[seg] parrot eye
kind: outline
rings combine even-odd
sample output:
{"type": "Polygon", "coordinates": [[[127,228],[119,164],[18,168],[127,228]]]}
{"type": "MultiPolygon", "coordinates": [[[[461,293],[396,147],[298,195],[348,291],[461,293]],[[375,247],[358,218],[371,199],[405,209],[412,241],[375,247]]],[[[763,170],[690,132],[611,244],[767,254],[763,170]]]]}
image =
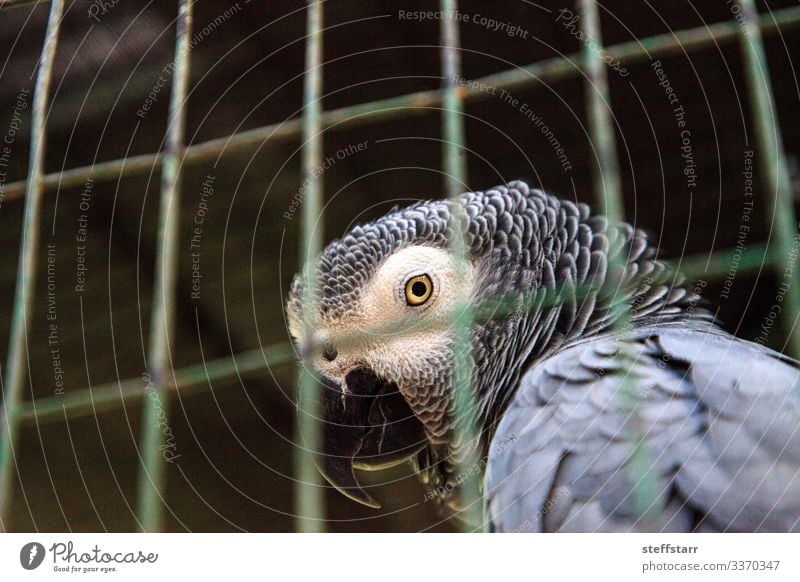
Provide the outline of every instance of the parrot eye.
{"type": "Polygon", "coordinates": [[[409,306],[419,306],[425,303],[430,297],[433,291],[433,284],[431,279],[427,274],[423,274],[411,278],[406,282],[405,289],[405,295],[406,301],[409,306]]]}

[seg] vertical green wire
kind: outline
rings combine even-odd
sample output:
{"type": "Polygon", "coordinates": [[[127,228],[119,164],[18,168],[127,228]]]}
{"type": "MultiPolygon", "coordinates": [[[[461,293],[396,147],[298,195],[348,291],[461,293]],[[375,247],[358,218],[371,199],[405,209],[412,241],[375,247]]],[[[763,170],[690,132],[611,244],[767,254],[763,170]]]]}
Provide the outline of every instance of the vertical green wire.
{"type": "MultiPolygon", "coordinates": [[[[454,421],[455,441],[466,447],[458,453],[464,457],[457,459],[459,475],[466,477],[458,489],[461,505],[465,507],[463,525],[466,532],[484,528],[484,510],[479,481],[474,470],[480,461],[480,448],[470,448],[479,441],[479,431],[476,400],[474,392],[474,362],[472,356],[472,330],[474,314],[469,302],[469,297],[461,296],[457,302],[456,316],[452,326],[454,337],[453,353],[454,421]]],[[[459,80],[461,74],[457,0],[441,0],[441,54],[444,79],[443,86],[443,153],[445,188],[449,198],[455,199],[466,190],[467,172],[465,153],[465,137],[463,107],[463,97],[459,90],[459,80]]],[[[462,205],[452,204],[452,239],[450,245],[455,265],[456,289],[463,289],[467,275],[467,262],[464,226],[466,219],[462,205]]]]}
{"type": "Polygon", "coordinates": [[[141,445],[142,466],[139,471],[137,516],[142,532],[160,531],[163,527],[166,467],[162,452],[165,439],[162,423],[169,419],[169,394],[166,388],[174,381],[171,363],[171,345],[173,341],[179,253],[181,159],[184,149],[186,100],[189,75],[189,40],[191,35],[193,0],[180,0],[176,28],[174,79],[170,99],[166,146],[161,177],[161,190],[156,277],[152,307],[148,368],[152,385],[144,399],[141,445]]]}
{"type": "MultiPolygon", "coordinates": [[[[322,249],[322,232],[318,222],[321,212],[322,188],[322,177],[318,169],[322,164],[322,118],[323,54],[323,28],[324,0],[307,0],[307,32],[308,36],[304,84],[303,149],[302,155],[303,183],[306,187],[302,204],[302,229],[301,258],[304,264],[303,272],[305,277],[303,289],[305,340],[309,345],[313,345],[315,328],[314,322],[317,302],[317,277],[315,262],[322,249]]],[[[321,435],[317,420],[320,416],[318,393],[321,387],[314,375],[302,365],[298,381],[299,401],[303,403],[303,410],[298,408],[294,459],[296,474],[295,509],[297,530],[303,532],[315,532],[324,531],[325,510],[324,505],[324,492],[319,473],[313,463],[312,455],[321,450],[321,435]]]]}
{"type": "Polygon", "coordinates": [[[778,272],[779,284],[786,287],[781,313],[782,324],[787,337],[788,352],[795,357],[800,357],[800,334],[795,331],[796,318],[800,312],[800,288],[795,280],[797,270],[796,260],[797,250],[793,249],[798,232],[797,219],[793,205],[789,174],[782,141],[763,42],[754,0],[738,0],[744,20],[740,35],[757,142],[759,163],[768,190],[766,198],[767,208],[766,215],[770,229],[769,236],[772,258],[787,261],[779,263],[772,261],[780,268],[793,268],[788,277],[782,271],[778,272]]]}
{"type": "Polygon", "coordinates": [[[609,222],[616,223],[624,221],[624,209],[621,190],[620,171],[613,122],[611,115],[610,95],[605,61],[602,53],[603,49],[598,10],[595,0],[581,0],[581,26],[585,34],[596,42],[584,42],[582,51],[587,75],[590,82],[587,86],[588,94],[588,117],[593,147],[598,159],[598,167],[594,174],[595,192],[598,197],[598,210],[608,218],[609,222]]]}
{"type": "MultiPolygon", "coordinates": [[[[612,227],[624,220],[624,207],[619,165],[608,81],[608,69],[603,57],[603,47],[599,13],[596,0],[581,0],[581,26],[585,40],[583,46],[584,64],[587,76],[588,116],[591,140],[599,162],[594,170],[595,191],[600,212],[605,215],[612,227]]],[[[646,520],[657,501],[657,486],[651,451],[643,443],[644,431],[636,412],[639,398],[636,383],[629,376],[629,366],[632,362],[631,356],[621,349],[617,357],[622,359],[625,372],[620,383],[618,395],[624,408],[630,411],[628,425],[632,450],[629,466],[629,477],[633,482],[631,502],[646,520]]],[[[625,302],[619,302],[615,308],[614,326],[619,330],[625,329],[631,321],[630,306],[625,302]]],[[[617,285],[625,268],[624,261],[618,256],[611,256],[609,263],[609,283],[611,287],[617,285]]]]}
{"type": "Polygon", "coordinates": [[[28,370],[28,331],[35,290],[41,209],[44,189],[43,184],[46,137],[46,122],[53,63],[56,51],[64,4],[63,0],[52,0],[44,43],[41,55],[35,88],[32,116],[28,177],[21,246],[10,335],[8,361],[4,376],[2,416],[0,420],[0,531],[7,531],[10,517],[14,477],[16,473],[15,443],[19,426],[19,408],[28,370]]]}
{"type": "Polygon", "coordinates": [[[443,122],[444,144],[443,156],[446,191],[448,197],[453,198],[464,192],[466,188],[467,171],[464,145],[465,137],[463,110],[463,98],[459,89],[460,85],[461,67],[459,31],[457,16],[457,0],[441,0],[441,10],[443,17],[441,21],[442,68],[444,77],[443,90],[443,122]]]}

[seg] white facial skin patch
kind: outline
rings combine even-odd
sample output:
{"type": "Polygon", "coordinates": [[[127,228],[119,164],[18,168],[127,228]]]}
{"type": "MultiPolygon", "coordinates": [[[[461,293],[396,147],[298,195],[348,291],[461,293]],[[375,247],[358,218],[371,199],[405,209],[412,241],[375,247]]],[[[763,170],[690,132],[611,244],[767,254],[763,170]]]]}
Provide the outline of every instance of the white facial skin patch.
{"type": "MultiPolygon", "coordinates": [[[[388,257],[365,286],[357,303],[342,317],[322,322],[316,333],[318,343],[335,346],[337,356],[330,362],[321,353],[311,361],[318,371],[340,380],[356,366],[366,366],[385,379],[395,381],[401,378],[418,378],[425,375],[430,363],[448,357],[450,344],[447,331],[450,325],[459,296],[469,297],[472,293],[473,279],[472,267],[467,266],[461,275],[462,286],[461,294],[457,293],[456,285],[458,279],[452,255],[447,249],[418,245],[402,248],[388,257]],[[433,289],[426,301],[419,305],[409,305],[406,299],[406,285],[410,279],[426,274],[430,279],[433,289]]],[[[290,327],[292,335],[302,342],[302,322],[292,320],[290,327]]]]}

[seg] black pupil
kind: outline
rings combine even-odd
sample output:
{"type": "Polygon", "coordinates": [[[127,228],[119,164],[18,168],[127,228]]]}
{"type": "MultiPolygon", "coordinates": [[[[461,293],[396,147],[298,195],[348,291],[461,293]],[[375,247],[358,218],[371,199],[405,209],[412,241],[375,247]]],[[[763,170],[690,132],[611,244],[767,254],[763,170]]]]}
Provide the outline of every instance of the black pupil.
{"type": "Polygon", "coordinates": [[[411,290],[413,295],[417,297],[422,297],[426,294],[427,290],[427,285],[421,281],[417,281],[412,284],[411,290]]]}

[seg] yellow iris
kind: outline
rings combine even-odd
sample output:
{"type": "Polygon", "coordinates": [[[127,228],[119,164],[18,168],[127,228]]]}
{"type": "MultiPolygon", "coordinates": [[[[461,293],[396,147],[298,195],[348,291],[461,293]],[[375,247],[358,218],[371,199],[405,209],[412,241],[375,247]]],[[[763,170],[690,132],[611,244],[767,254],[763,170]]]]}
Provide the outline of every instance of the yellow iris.
{"type": "Polygon", "coordinates": [[[433,284],[431,279],[427,274],[423,274],[411,278],[406,282],[405,293],[407,304],[411,306],[418,306],[424,304],[430,297],[433,291],[433,284]]]}

